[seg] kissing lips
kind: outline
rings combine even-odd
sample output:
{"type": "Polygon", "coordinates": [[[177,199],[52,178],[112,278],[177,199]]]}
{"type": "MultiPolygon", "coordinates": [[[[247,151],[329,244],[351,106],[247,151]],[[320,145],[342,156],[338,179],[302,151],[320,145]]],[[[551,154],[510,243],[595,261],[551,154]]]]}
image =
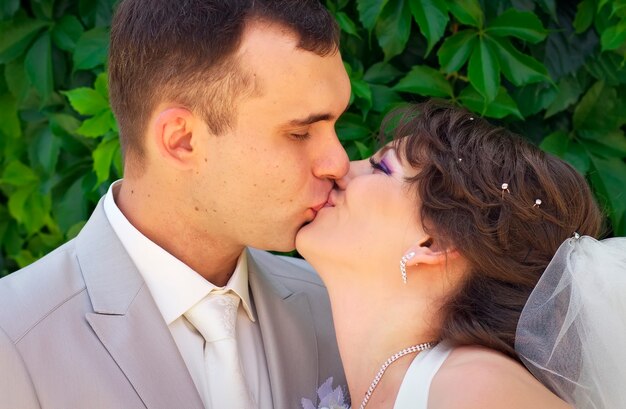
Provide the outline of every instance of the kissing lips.
{"type": "Polygon", "coordinates": [[[313,220],[317,215],[317,214],[322,208],[330,206],[334,206],[331,199],[332,189],[326,199],[322,202],[315,206],[310,208],[313,211],[314,215],[313,220]]]}
{"type": "Polygon", "coordinates": [[[313,212],[314,213],[313,217],[313,221],[317,215],[318,212],[325,206],[327,202],[326,201],[324,202],[319,204],[315,206],[310,208],[313,212]]]}

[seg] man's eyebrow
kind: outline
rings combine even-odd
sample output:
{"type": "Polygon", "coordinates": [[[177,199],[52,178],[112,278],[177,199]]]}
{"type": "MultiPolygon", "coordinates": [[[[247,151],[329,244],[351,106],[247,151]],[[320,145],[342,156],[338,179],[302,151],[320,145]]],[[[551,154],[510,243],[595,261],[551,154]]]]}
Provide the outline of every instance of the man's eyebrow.
{"type": "Polygon", "coordinates": [[[335,117],[329,113],[324,113],[322,114],[312,114],[305,118],[300,119],[296,119],[289,121],[289,125],[294,126],[303,126],[312,124],[318,122],[331,120],[335,117]]]}
{"type": "MultiPolygon", "coordinates": [[[[334,115],[330,113],[322,113],[318,114],[312,114],[305,118],[300,119],[296,119],[289,121],[288,125],[293,126],[304,126],[312,124],[318,122],[323,121],[327,121],[335,119],[334,115]]],[[[340,115],[340,116],[348,110],[350,104],[348,104],[344,110],[340,115]]]]}

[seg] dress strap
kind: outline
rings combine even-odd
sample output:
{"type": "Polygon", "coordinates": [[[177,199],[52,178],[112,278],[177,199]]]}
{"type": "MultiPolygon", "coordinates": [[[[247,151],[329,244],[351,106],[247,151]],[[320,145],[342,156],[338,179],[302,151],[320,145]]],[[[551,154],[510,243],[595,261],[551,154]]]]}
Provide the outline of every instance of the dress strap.
{"type": "Polygon", "coordinates": [[[394,405],[394,409],[427,409],[428,405],[428,399],[430,386],[433,378],[449,355],[452,349],[447,343],[441,342],[431,350],[422,352],[415,357],[406,373],[401,385],[394,405]]]}

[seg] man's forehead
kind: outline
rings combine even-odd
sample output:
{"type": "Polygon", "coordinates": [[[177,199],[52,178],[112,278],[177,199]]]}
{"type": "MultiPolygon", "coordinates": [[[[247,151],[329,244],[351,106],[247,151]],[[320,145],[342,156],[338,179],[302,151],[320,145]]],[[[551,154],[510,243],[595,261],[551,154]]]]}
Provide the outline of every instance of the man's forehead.
{"type": "Polygon", "coordinates": [[[238,52],[242,55],[250,53],[263,53],[269,50],[282,50],[283,52],[296,51],[304,52],[304,50],[298,48],[299,36],[296,32],[278,23],[257,19],[246,22],[242,35],[240,46],[238,52]],[[260,49],[259,50],[259,46],[264,46],[260,49]]]}

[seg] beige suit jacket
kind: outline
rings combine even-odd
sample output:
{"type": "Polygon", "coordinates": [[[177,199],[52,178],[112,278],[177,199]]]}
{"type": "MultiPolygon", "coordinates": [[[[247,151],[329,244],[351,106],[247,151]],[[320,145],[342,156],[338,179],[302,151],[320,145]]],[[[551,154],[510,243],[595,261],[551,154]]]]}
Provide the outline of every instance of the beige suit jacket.
{"type": "MultiPolygon", "coordinates": [[[[167,326],[142,278],[115,234],[105,215],[101,201],[88,222],[78,236],[34,264],[0,280],[0,409],[48,408],[53,409],[176,409],[181,408],[202,409],[202,402],[167,326]]],[[[262,251],[249,249],[249,283],[260,326],[270,379],[274,409],[297,409],[302,398],[314,398],[318,386],[332,375],[336,384],[346,385],[337,348],[327,293],[315,272],[304,261],[278,257],[262,251]]]]}

